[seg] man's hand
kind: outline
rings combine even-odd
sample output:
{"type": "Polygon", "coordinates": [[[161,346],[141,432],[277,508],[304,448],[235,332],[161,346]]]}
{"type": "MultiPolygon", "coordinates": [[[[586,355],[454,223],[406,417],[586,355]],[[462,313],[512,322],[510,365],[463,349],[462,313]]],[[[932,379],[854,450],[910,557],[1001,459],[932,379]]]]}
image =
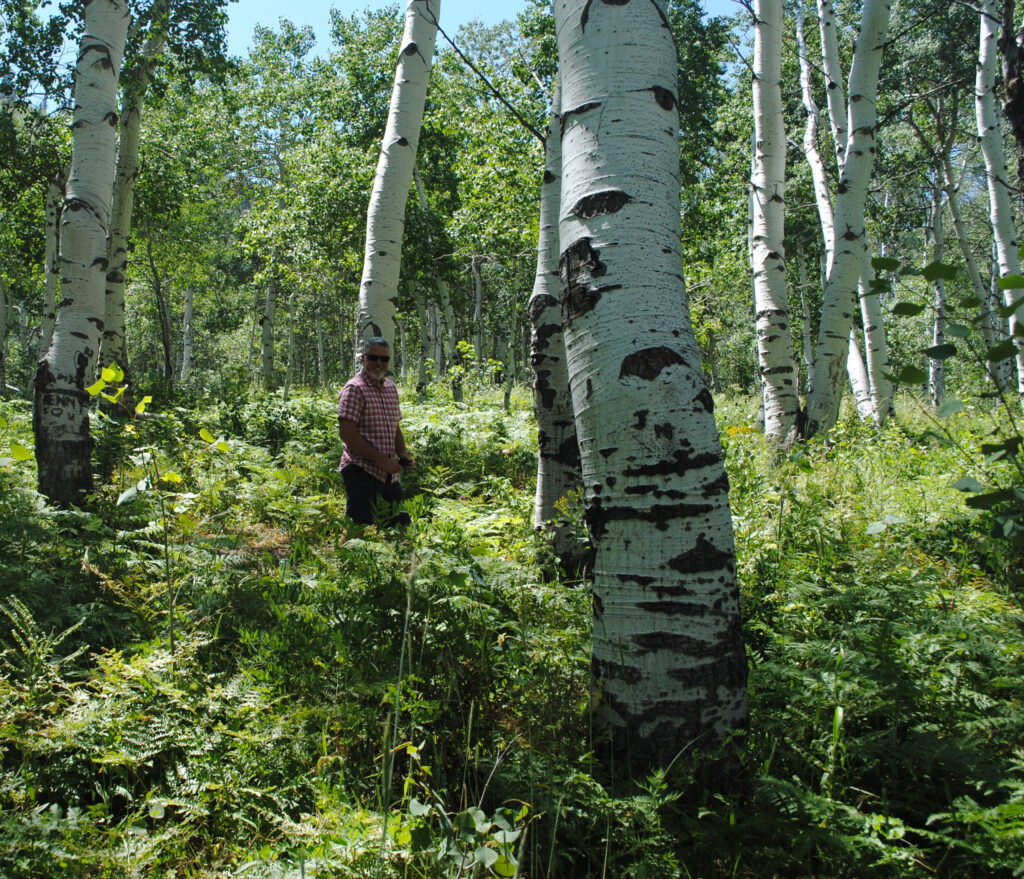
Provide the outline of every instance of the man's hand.
{"type": "Polygon", "coordinates": [[[401,473],[403,469],[402,465],[396,460],[392,458],[386,458],[382,457],[379,463],[382,468],[390,475],[397,475],[401,473]]]}
{"type": "Polygon", "coordinates": [[[415,461],[407,455],[400,455],[398,458],[398,462],[404,472],[405,471],[409,470],[415,465],[415,461]]]}

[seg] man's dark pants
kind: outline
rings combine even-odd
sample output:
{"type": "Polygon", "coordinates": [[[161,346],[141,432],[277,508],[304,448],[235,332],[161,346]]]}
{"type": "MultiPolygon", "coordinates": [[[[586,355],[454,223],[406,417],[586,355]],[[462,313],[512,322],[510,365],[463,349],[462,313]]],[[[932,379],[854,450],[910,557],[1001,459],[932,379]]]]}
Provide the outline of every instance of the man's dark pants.
{"type": "Polygon", "coordinates": [[[383,527],[395,525],[408,526],[411,521],[409,514],[397,510],[404,498],[404,493],[400,482],[396,481],[385,483],[377,479],[358,466],[350,464],[341,471],[347,495],[347,518],[362,524],[372,524],[376,522],[383,527]],[[380,513],[379,519],[374,515],[375,511],[380,513]]]}

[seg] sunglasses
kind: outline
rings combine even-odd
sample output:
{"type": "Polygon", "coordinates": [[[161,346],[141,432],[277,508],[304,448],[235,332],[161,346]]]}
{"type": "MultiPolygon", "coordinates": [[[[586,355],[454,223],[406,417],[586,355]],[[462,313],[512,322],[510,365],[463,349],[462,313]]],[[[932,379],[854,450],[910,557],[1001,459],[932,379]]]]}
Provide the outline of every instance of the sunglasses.
{"type": "Polygon", "coordinates": [[[374,362],[381,362],[387,364],[391,359],[389,355],[366,354],[365,356],[369,361],[374,362]]]}

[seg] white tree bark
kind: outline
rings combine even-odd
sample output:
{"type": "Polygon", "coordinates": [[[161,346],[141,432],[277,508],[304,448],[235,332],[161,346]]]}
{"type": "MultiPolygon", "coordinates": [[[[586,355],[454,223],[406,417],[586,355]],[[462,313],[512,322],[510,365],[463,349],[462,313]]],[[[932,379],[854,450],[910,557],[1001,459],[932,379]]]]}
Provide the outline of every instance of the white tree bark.
{"type": "Polygon", "coordinates": [[[856,326],[851,326],[847,362],[847,372],[858,415],[864,421],[870,420],[873,416],[873,411],[869,378],[863,357],[860,348],[860,342],[856,326]]]}
{"type": "Polygon", "coordinates": [[[837,167],[840,173],[845,163],[848,138],[848,110],[843,85],[843,80],[838,43],[837,25],[833,0],[817,0],[822,57],[822,67],[825,79],[827,104],[837,167]]]}
{"type": "MultiPolygon", "coordinates": [[[[942,263],[945,253],[945,235],[942,204],[943,194],[938,168],[937,174],[933,182],[931,214],[932,262],[942,263]]],[[[946,311],[946,297],[945,282],[941,277],[935,280],[934,299],[934,314],[932,340],[932,346],[942,345],[945,341],[946,311]]],[[[943,359],[929,358],[929,387],[932,404],[937,408],[944,402],[946,394],[945,387],[945,367],[943,359]]]]}
{"type": "MultiPolygon", "coordinates": [[[[986,175],[989,198],[989,215],[998,255],[999,273],[1001,277],[1022,272],[1010,201],[1014,193],[1011,188],[1004,154],[1000,119],[996,111],[995,92],[995,69],[998,39],[1002,14],[995,0],[982,0],[980,7],[979,59],[976,76],[976,113],[978,134],[986,167],[986,175]]],[[[1020,400],[1024,404],[1024,304],[1010,316],[1010,332],[1017,346],[1017,389],[1020,400]]],[[[1007,289],[1004,293],[1004,302],[1008,307],[1022,295],[1020,290],[1007,289]]]]}
{"type": "Polygon", "coordinates": [[[836,242],[824,294],[815,367],[815,383],[808,398],[806,432],[810,435],[830,429],[837,419],[842,395],[843,374],[847,357],[854,296],[867,252],[865,221],[865,199],[875,153],[876,116],[875,99],[891,4],[888,0],[864,0],[860,32],[856,42],[849,80],[848,140],[837,193],[835,216],[836,242]]]}
{"type": "Polygon", "coordinates": [[[875,276],[871,264],[870,251],[867,251],[858,284],[858,294],[862,321],[864,326],[865,360],[870,389],[871,416],[877,428],[882,428],[891,413],[893,402],[893,386],[889,378],[891,368],[880,293],[870,285],[875,276]]]}
{"type": "Polygon", "coordinates": [[[193,300],[194,296],[193,287],[188,285],[185,292],[185,302],[183,318],[182,349],[182,363],[180,379],[183,383],[189,378],[192,360],[193,330],[193,300]]]}
{"type": "Polygon", "coordinates": [[[101,342],[100,361],[102,366],[118,365],[125,375],[129,375],[125,336],[125,306],[124,295],[127,275],[128,239],[131,231],[135,184],[138,176],[138,162],[142,111],[153,68],[161,55],[165,41],[162,32],[146,38],[137,66],[125,84],[120,123],[121,127],[118,143],[111,222],[108,237],[108,264],[105,289],[104,328],[101,342]]]}
{"type": "Polygon", "coordinates": [[[711,748],[747,723],[746,668],[739,613],[734,547],[722,453],[690,320],[681,262],[676,55],[663,0],[592,3],[587,0],[556,0],[554,7],[562,82],[563,162],[560,220],[560,290],[570,381],[581,454],[588,522],[595,550],[593,672],[619,766],[664,764],[689,747],[711,748]]]}
{"type": "Polygon", "coordinates": [[[562,558],[567,559],[573,548],[573,536],[567,522],[560,522],[555,504],[573,490],[581,490],[580,460],[570,393],[559,298],[559,252],[558,219],[561,184],[561,138],[560,89],[556,88],[545,139],[545,164],[541,191],[537,263],[533,289],[528,305],[531,328],[530,360],[532,369],[534,409],[538,428],[538,464],[534,511],[534,528],[548,529],[553,549],[562,558]]]}
{"type": "Polygon", "coordinates": [[[366,244],[358,310],[358,335],[364,340],[374,336],[393,338],[404,229],[405,207],[412,179],[436,37],[441,0],[408,0],[404,32],[392,94],[388,119],[367,214],[366,244]]]}
{"type": "Polygon", "coordinates": [[[786,140],[783,119],[781,76],[783,0],[754,0],[754,68],[752,81],[755,142],[752,181],[752,230],[751,253],[758,360],[764,395],[766,438],[774,445],[784,447],[793,443],[799,405],[796,388],[791,326],[786,287],[785,234],[785,194],[786,140]]]}
{"type": "Polygon", "coordinates": [[[103,323],[107,247],[116,152],[117,89],[130,15],[124,0],[94,0],[84,5],[84,27],[75,71],[72,162],[61,218],[61,302],[50,347],[39,363],[35,374],[34,424],[39,491],[57,504],[78,503],[93,486],[90,457],[89,414],[90,397],[85,388],[91,384],[103,323]]]}
{"type": "Polygon", "coordinates": [[[260,320],[261,332],[261,360],[262,376],[264,387],[269,389],[273,386],[274,376],[274,357],[275,353],[274,338],[274,328],[276,312],[276,300],[277,292],[275,284],[271,282],[268,286],[264,307],[264,313],[260,320]]]}
{"type": "Polygon", "coordinates": [[[806,371],[808,387],[813,384],[814,376],[814,363],[811,316],[806,294],[808,287],[806,267],[802,246],[798,250],[798,272],[802,311],[802,326],[803,360],[806,371]]]}
{"type": "Polygon", "coordinates": [[[59,250],[60,246],[60,229],[59,222],[61,205],[64,199],[67,171],[63,169],[48,181],[45,203],[45,273],[44,294],[38,351],[38,357],[43,357],[51,344],[56,315],[60,272],[59,250]]]}
{"type": "Polygon", "coordinates": [[[288,321],[286,369],[282,395],[284,401],[287,401],[294,378],[295,348],[295,292],[293,287],[289,294],[287,304],[288,321]]]}

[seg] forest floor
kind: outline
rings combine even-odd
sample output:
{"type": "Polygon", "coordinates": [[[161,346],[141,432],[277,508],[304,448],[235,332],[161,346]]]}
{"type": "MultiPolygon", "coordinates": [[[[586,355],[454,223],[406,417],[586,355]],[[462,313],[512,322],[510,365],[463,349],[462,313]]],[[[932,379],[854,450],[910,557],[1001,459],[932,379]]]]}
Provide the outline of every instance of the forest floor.
{"type": "MultiPolygon", "coordinates": [[[[825,441],[810,442],[774,466],[752,421],[757,404],[739,396],[716,401],[731,489],[750,678],[751,727],[745,742],[748,785],[731,796],[706,794],[693,781],[707,755],[683,753],[670,770],[614,784],[596,763],[589,693],[591,601],[587,580],[557,578],[531,523],[537,438],[525,390],[506,412],[492,392],[478,387],[472,399],[457,405],[440,390],[425,405],[404,394],[405,431],[418,462],[410,478],[412,526],[406,533],[346,528],[333,395],[326,392],[199,401],[127,423],[95,422],[100,487],[84,510],[52,510],[35,494],[29,404],[0,402],[0,474],[0,876],[83,877],[615,877],[1012,877],[1024,872],[1024,564],[1000,505],[971,509],[964,501],[983,486],[1019,487],[1012,455],[986,461],[989,415],[969,407],[940,422],[908,403],[882,432],[846,417],[825,441]]],[[[585,543],[579,498],[569,498],[563,511],[585,543]]]]}

